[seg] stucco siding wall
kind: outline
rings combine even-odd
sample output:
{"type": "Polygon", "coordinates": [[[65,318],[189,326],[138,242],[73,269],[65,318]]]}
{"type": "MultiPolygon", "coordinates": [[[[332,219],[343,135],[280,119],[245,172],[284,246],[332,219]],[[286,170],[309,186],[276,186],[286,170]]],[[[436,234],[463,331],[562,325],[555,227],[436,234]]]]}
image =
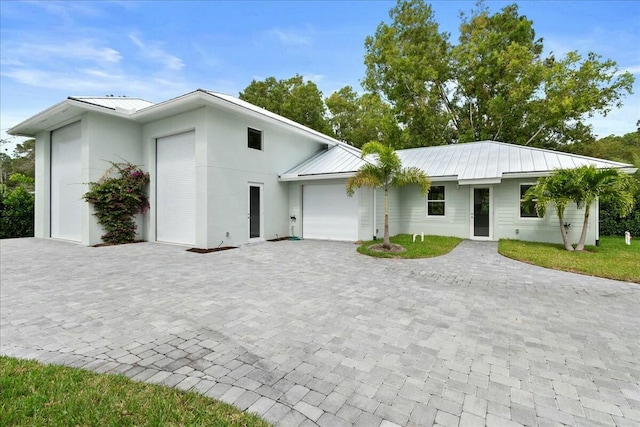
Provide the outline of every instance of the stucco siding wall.
{"type": "Polygon", "coordinates": [[[431,185],[441,185],[445,187],[445,216],[427,216],[427,197],[422,194],[418,186],[413,185],[400,188],[402,205],[400,221],[400,233],[423,233],[432,235],[453,236],[468,238],[470,233],[469,212],[469,186],[459,186],[454,182],[435,182],[431,185]]]}
{"type": "Polygon", "coordinates": [[[35,161],[35,195],[34,218],[34,237],[45,238],[50,237],[50,212],[51,200],[50,196],[51,148],[50,132],[46,131],[36,134],[35,161]]]}
{"type": "MultiPolygon", "coordinates": [[[[83,143],[86,147],[86,161],[83,161],[83,176],[87,178],[85,182],[94,182],[100,179],[108,168],[112,167],[110,162],[116,163],[125,161],[138,165],[146,170],[147,166],[143,160],[142,139],[142,130],[139,124],[115,117],[92,113],[86,113],[83,118],[83,143]]],[[[104,231],[98,223],[92,206],[87,204],[83,219],[83,243],[89,245],[100,243],[104,231]]],[[[144,217],[137,215],[137,238],[142,238],[144,217]]]]}
{"type": "Polygon", "coordinates": [[[196,230],[196,246],[204,248],[211,247],[207,232],[209,207],[212,202],[210,198],[202,196],[209,194],[208,182],[209,168],[207,164],[208,154],[208,148],[207,129],[205,120],[204,107],[194,110],[145,124],[142,127],[142,154],[144,163],[150,173],[150,202],[151,208],[144,223],[143,232],[144,238],[150,241],[156,241],[156,190],[157,180],[156,153],[157,139],[190,131],[195,131],[196,171],[196,222],[194,226],[196,230]]]}
{"type": "Polygon", "coordinates": [[[289,197],[289,184],[278,180],[279,175],[312,156],[322,149],[324,145],[266,121],[207,107],[206,112],[210,150],[208,156],[211,171],[209,196],[212,200],[210,211],[211,223],[208,230],[210,240],[219,243],[229,231],[230,238],[224,239],[232,244],[242,244],[248,242],[248,183],[263,184],[263,238],[268,239],[291,234],[291,213],[289,197]],[[262,131],[262,150],[249,148],[247,142],[248,127],[262,131]]]}
{"type": "MultiPolygon", "coordinates": [[[[560,243],[562,242],[559,227],[559,221],[553,204],[548,205],[545,218],[520,218],[520,184],[535,184],[535,179],[509,179],[503,180],[494,193],[494,203],[495,225],[494,236],[496,240],[502,238],[560,243]]],[[[584,216],[584,209],[577,209],[576,205],[572,203],[566,209],[564,222],[571,224],[569,228],[569,236],[572,243],[577,243],[581,233],[584,216]]],[[[597,225],[597,207],[594,203],[590,211],[590,220],[586,243],[591,245],[595,244],[597,225]]]]}

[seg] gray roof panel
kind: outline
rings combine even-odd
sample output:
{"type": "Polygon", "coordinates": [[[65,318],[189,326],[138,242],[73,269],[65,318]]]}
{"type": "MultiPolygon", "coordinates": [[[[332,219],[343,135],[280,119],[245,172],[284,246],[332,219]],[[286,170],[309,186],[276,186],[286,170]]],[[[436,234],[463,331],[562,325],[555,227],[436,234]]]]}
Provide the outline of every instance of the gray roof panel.
{"type": "MultiPolygon", "coordinates": [[[[397,151],[404,167],[417,167],[433,178],[452,177],[466,181],[499,179],[506,175],[530,174],[542,176],[558,168],[569,168],[592,164],[599,168],[611,167],[632,170],[633,165],[593,158],[567,153],[491,141],[477,142],[440,146],[409,149],[397,151]]],[[[287,172],[283,177],[290,180],[307,175],[353,174],[360,168],[364,161],[359,158],[359,150],[338,146],[324,152],[287,172]]]]}

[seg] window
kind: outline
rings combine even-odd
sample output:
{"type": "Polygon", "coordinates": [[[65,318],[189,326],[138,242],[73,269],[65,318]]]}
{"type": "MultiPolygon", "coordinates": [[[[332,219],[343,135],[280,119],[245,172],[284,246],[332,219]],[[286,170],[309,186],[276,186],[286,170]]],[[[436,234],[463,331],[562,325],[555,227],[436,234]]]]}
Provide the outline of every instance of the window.
{"type": "Polygon", "coordinates": [[[445,216],[445,186],[431,186],[427,198],[427,216],[445,216]]]}
{"type": "Polygon", "coordinates": [[[248,147],[254,149],[258,150],[262,150],[262,131],[250,128],[248,128],[248,147]]]}
{"type": "Polygon", "coordinates": [[[534,208],[528,209],[525,208],[522,202],[525,194],[529,188],[533,187],[533,184],[520,184],[520,218],[536,218],[538,217],[536,212],[534,208]]]}

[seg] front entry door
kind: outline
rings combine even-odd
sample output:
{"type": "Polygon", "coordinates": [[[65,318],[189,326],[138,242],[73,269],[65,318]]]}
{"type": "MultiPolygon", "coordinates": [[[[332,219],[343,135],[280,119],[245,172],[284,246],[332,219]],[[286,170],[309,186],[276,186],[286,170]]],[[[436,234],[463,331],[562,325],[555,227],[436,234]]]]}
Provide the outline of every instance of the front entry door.
{"type": "Polygon", "coordinates": [[[248,209],[249,207],[248,217],[249,239],[252,240],[257,240],[263,238],[262,221],[263,204],[262,195],[262,191],[263,187],[262,184],[249,184],[249,192],[248,209]]]}
{"type": "Polygon", "coordinates": [[[492,187],[472,187],[471,196],[471,234],[472,238],[482,240],[491,240],[493,236],[493,217],[492,196],[492,187]]]}

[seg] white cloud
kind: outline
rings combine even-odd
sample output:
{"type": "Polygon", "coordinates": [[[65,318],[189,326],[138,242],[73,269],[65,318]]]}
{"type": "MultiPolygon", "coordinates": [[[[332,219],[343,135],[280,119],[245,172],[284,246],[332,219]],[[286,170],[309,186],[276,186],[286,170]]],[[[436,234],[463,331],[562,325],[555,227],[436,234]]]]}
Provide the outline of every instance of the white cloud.
{"type": "Polygon", "coordinates": [[[633,65],[625,67],[621,67],[621,72],[629,72],[632,74],[636,75],[640,74],[640,64],[637,64],[633,65]]]}
{"type": "Polygon", "coordinates": [[[158,43],[148,42],[143,41],[140,37],[133,33],[129,35],[129,39],[134,43],[147,58],[158,61],[170,70],[181,70],[185,65],[183,61],[178,57],[164,51],[158,43]]]}
{"type": "Polygon", "coordinates": [[[88,39],[76,39],[71,41],[59,42],[41,43],[23,42],[15,45],[5,44],[2,55],[2,61],[3,65],[19,65],[36,61],[44,62],[50,60],[69,59],[81,61],[91,61],[99,63],[119,63],[122,59],[122,55],[116,50],[110,47],[98,46],[94,40],[88,39]]]}
{"type": "Polygon", "coordinates": [[[268,31],[271,36],[276,38],[283,46],[288,47],[306,47],[311,46],[312,42],[312,38],[309,33],[309,30],[286,30],[276,27],[268,31]]]}
{"type": "Polygon", "coordinates": [[[317,85],[318,84],[325,79],[326,76],[322,74],[307,73],[303,73],[302,75],[304,80],[313,82],[317,85]]]}

